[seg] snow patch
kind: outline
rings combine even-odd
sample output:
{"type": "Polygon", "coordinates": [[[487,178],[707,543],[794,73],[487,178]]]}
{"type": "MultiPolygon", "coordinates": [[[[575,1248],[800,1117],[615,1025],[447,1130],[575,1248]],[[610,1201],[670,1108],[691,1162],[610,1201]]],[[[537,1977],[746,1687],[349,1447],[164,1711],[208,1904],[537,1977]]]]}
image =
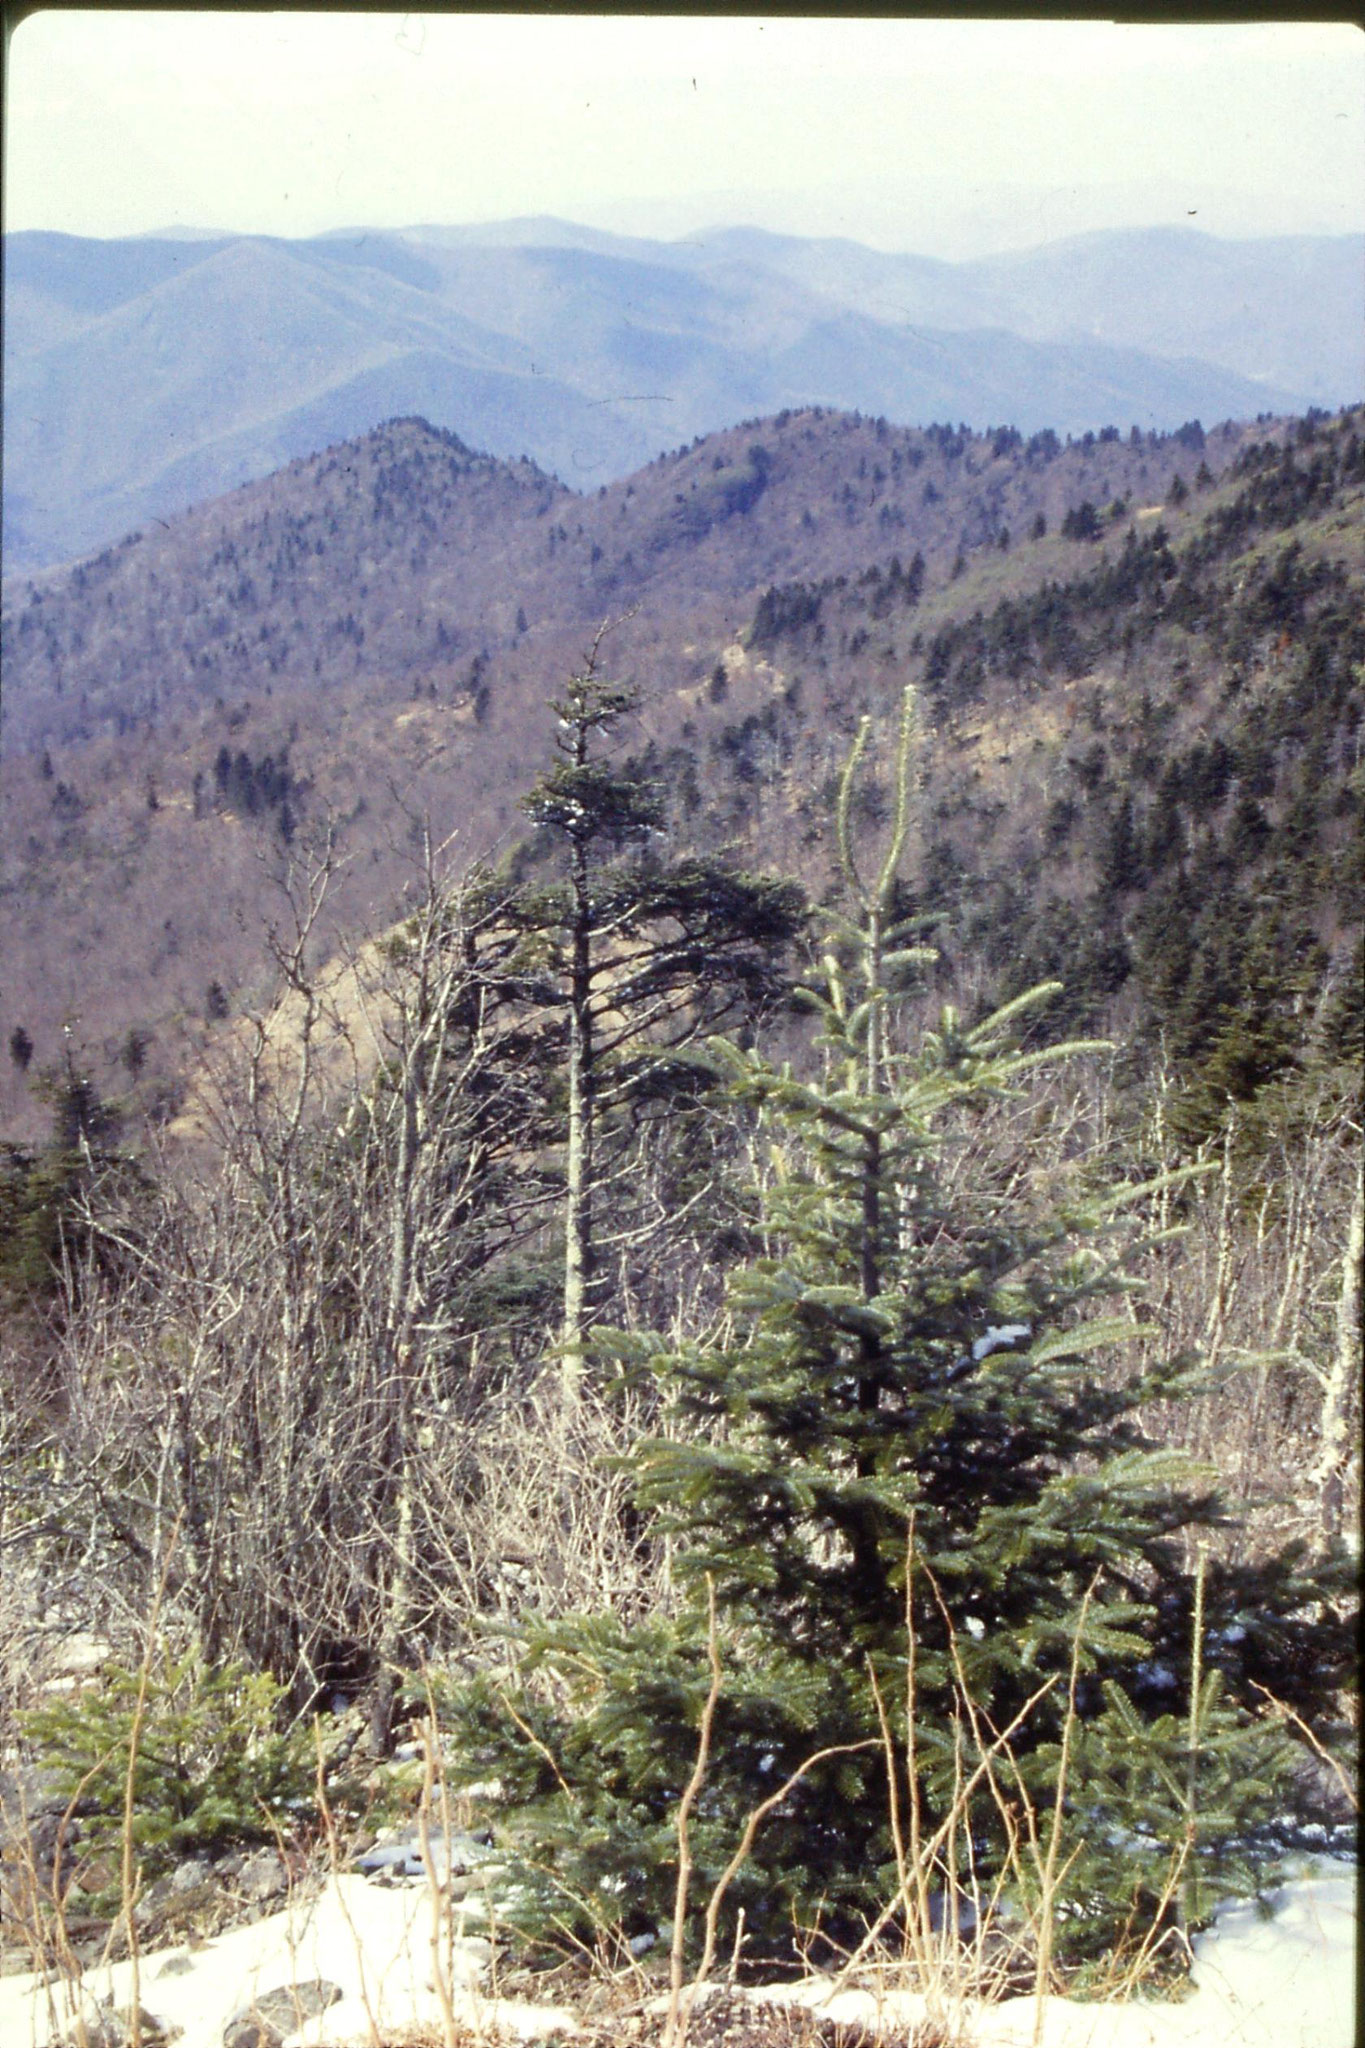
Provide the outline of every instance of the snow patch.
{"type": "MultiPolygon", "coordinates": [[[[225,2027],[254,1998],[280,1986],[320,1978],[337,1986],[343,1997],[288,2037],[290,2048],[359,2048],[384,2030],[439,2029],[442,2015],[433,1950],[433,1895],[428,1885],[386,1888],[345,1873],[331,1878],[316,1899],[211,1940],[201,1950],[149,1955],[142,1960],[140,1995],[144,2010],[180,2031],[178,2048],[221,2048],[225,2027]]],[[[1271,1897],[1268,1914],[1252,1902],[1223,1907],[1210,1931],[1196,1940],[1191,1993],[1178,2003],[1136,2000],[1121,2005],[1047,1999],[1042,2048],[1353,2048],[1355,1866],[1327,1859],[1271,1897]]],[[[0,1979],[0,2040],[6,2048],[40,2048],[70,2032],[77,2009],[92,2017],[96,1999],[130,2003],[131,1965],[89,1971],[75,2000],[57,1980],[48,1985],[30,1975],[0,1979]]],[[[491,1954],[488,1941],[444,1933],[439,1944],[455,2015],[473,2030],[527,2041],[577,2031],[567,2010],[496,1999],[481,1991],[491,1954]]],[[[799,2002],[842,2021],[904,2032],[931,2011],[921,1995],[848,1991],[834,1995],[827,1979],[771,1990],[766,1997],[799,2002]]],[[[1032,2048],[1037,2011],[1027,1997],[961,2013],[964,2035],[977,2048],[1032,2048]]]]}

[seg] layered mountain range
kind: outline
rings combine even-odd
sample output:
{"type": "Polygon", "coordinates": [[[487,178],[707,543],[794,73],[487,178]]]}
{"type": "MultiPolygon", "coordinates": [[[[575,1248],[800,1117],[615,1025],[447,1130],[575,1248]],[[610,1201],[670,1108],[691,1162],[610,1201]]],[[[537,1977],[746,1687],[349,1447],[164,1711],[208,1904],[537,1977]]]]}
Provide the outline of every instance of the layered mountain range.
{"type": "Polygon", "coordinates": [[[497,457],[525,456],[572,488],[598,488],[672,447],[754,416],[817,403],[921,425],[936,421],[1080,434],[1110,425],[1147,430],[1353,402],[1365,394],[1365,276],[1358,237],[1223,242],[1191,230],[1098,232],[1027,252],[958,263],[741,229],[652,242],[536,219],[480,227],[338,232],[304,242],[232,235],[99,241],[38,232],[5,238],[5,576],[54,566],[395,416],[419,415],[497,457]]]}
{"type": "Polygon", "coordinates": [[[980,435],[806,408],[750,421],[662,455],[613,485],[575,492],[530,461],[500,462],[419,417],[394,420],[130,537],[75,566],[11,584],[5,608],[0,871],[0,1131],[34,1137],[45,1118],[32,1082],[73,1059],[97,1087],[173,1118],[192,1067],[273,985],[268,931],[290,919],[282,888],[327,837],[343,858],[327,904],[327,943],[352,943],[393,923],[429,825],[453,866],[510,856],[532,833],[518,801],[552,753],[550,701],[606,619],[608,669],[641,685],[641,711],[621,740],[658,779],[682,842],[827,889],[832,880],[831,789],[859,716],[870,713],[889,744],[904,683],[920,686],[926,730],[917,884],[964,996],[1053,974],[1067,985],[1070,1024],[1105,1025],[1111,1003],[1135,1004],[1193,1059],[1265,1012],[1269,1070],[1354,986],[1359,933],[1365,461],[1359,413],[1148,433],[980,435]]]}

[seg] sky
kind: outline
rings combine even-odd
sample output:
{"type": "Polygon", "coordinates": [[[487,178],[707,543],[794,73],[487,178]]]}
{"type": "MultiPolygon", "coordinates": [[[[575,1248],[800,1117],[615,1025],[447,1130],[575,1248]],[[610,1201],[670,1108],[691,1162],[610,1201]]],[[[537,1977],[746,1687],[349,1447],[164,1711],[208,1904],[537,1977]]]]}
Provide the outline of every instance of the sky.
{"type": "Polygon", "coordinates": [[[8,45],[4,227],[112,237],[182,227],[304,237],[336,228],[484,222],[546,213],[621,232],[675,236],[739,221],[795,234],[842,234],[881,248],[965,258],[1100,227],[1179,222],[1230,235],[1352,231],[1365,226],[1365,34],[1346,24],[1115,25],[1101,21],[416,14],[190,12],[48,9],[21,21],[8,45]]]}

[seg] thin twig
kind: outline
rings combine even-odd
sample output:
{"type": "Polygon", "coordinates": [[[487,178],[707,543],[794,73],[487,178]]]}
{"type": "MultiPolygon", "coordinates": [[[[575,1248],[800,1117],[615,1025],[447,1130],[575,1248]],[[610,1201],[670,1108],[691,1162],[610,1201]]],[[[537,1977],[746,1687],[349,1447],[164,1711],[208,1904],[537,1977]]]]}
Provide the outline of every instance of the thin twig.
{"type": "Polygon", "coordinates": [[[1035,1984],[1034,2048],[1041,2048],[1045,2021],[1045,1999],[1052,1958],[1055,1892],[1058,1884],[1057,1863],[1060,1846],[1071,1744],[1076,1722],[1076,1694],[1087,1614],[1101,1574],[1097,1569],[1084,1595],[1073,1639],[1068,1685],[1067,1709],[1063,1725],[1051,1828],[1041,1871],[1041,1890],[1035,1984]]]}
{"type": "Polygon", "coordinates": [[[684,2025],[699,1992],[707,1978],[714,1960],[720,1907],[730,1884],[748,1857],[759,1827],[768,1814],[782,1802],[812,1768],[829,1759],[880,1747],[879,1738],[869,1738],[859,1742],[826,1747],[807,1757],[778,1789],[750,1813],[739,1845],[714,1888],[706,1911],[703,1955],[688,1997],[684,2025]]]}
{"type": "Polygon", "coordinates": [[[707,1646],[711,1678],[701,1718],[695,1764],[679,1804],[675,1826],[678,1844],[678,1868],[670,1958],[670,1989],[668,2010],[663,2035],[663,2048],[684,2048],[687,2016],[682,2015],[682,1996],[686,1912],[692,1865],[689,1825],[692,1807],[703,1784],[709,1764],[713,1723],[722,1688],[722,1670],[719,1653],[714,1578],[707,1572],[708,1627],[707,1646]]]}
{"type": "Polygon", "coordinates": [[[1275,1717],[1288,1721],[1296,1727],[1320,1759],[1332,1770],[1353,1812],[1359,1812],[1358,1794],[1345,1769],[1337,1758],[1332,1755],[1312,1729],[1292,1707],[1279,1699],[1264,1686],[1253,1680],[1252,1688],[1263,1695],[1275,1717]]]}

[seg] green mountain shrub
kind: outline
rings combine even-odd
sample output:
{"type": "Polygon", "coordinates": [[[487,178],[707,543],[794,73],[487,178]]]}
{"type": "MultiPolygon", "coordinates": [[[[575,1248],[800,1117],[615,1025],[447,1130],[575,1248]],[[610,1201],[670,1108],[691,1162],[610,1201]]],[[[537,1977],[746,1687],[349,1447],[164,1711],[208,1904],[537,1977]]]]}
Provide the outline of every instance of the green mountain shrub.
{"type": "Polygon", "coordinates": [[[52,1772],[56,1788],[78,1803],[81,1859],[115,1850],[122,1841],[130,1753],[134,1748],[132,1841],[144,1877],[154,1877],[193,1851],[219,1852],[232,1844],[269,1841],[311,1797],[314,1769],[306,1728],[281,1729],[284,1691],[268,1674],[233,1664],[210,1670],[193,1652],[176,1658],[168,1649],[149,1668],[141,1716],[142,1673],[125,1665],[107,1665],[97,1686],[36,1708],[23,1717],[23,1739],[52,1772]]]}
{"type": "Polygon", "coordinates": [[[1257,1871],[1227,1850],[1273,1807],[1286,1753],[1257,1726],[1231,1672],[1202,1674],[1202,1639],[1227,1626],[1225,1587],[1193,1595],[1188,1542],[1224,1518],[1209,1474],[1143,1431],[1143,1408],[1194,1390],[1187,1361],[1101,1374],[1098,1355],[1141,1334],[1125,1277],[1152,1184],[1094,1192],[1084,1171],[1058,1192],[965,1151],[992,1104],[1049,1054],[1012,1052],[1010,1030],[1044,993],[1037,989],[969,1031],[948,1011],[935,1031],[906,1037],[896,1001],[924,957],[888,917],[908,818],[912,731],[908,699],[891,846],[874,887],[859,882],[849,845],[850,800],[867,728],[846,769],[836,822],[859,923],[833,921],[822,989],[806,991],[820,1024],[821,1076],[804,1081],[753,1052],[718,1044],[735,1114],[756,1114],[769,1161],[758,1256],[732,1285],[728,1337],[679,1345],[648,1337],[599,1339],[627,1379],[654,1385],[673,1426],[631,1454],[636,1496],[671,1549],[677,1608],[634,1627],[600,1613],[525,1629],[518,1683],[466,1685],[451,1704],[468,1772],[502,1780],[507,1845],[520,1852],[525,1921],[542,1934],[641,1933],[674,1912],[679,1806],[709,1720],[709,1765],[689,1819],[695,1913],[717,1882],[754,1811],[796,1773],[726,1895],[722,1933],[756,1958],[854,1941],[895,1890],[908,1813],[922,1840],[937,1833],[935,1884],[1036,1889],[1041,1866],[1021,1849],[1037,1817],[1059,1812],[1057,1954],[1083,1958],[1201,1890],[1153,1887],[1153,1863],[1253,1886],[1257,1871]],[[1171,1712],[1191,1700],[1183,1737],[1171,1712]]]}

